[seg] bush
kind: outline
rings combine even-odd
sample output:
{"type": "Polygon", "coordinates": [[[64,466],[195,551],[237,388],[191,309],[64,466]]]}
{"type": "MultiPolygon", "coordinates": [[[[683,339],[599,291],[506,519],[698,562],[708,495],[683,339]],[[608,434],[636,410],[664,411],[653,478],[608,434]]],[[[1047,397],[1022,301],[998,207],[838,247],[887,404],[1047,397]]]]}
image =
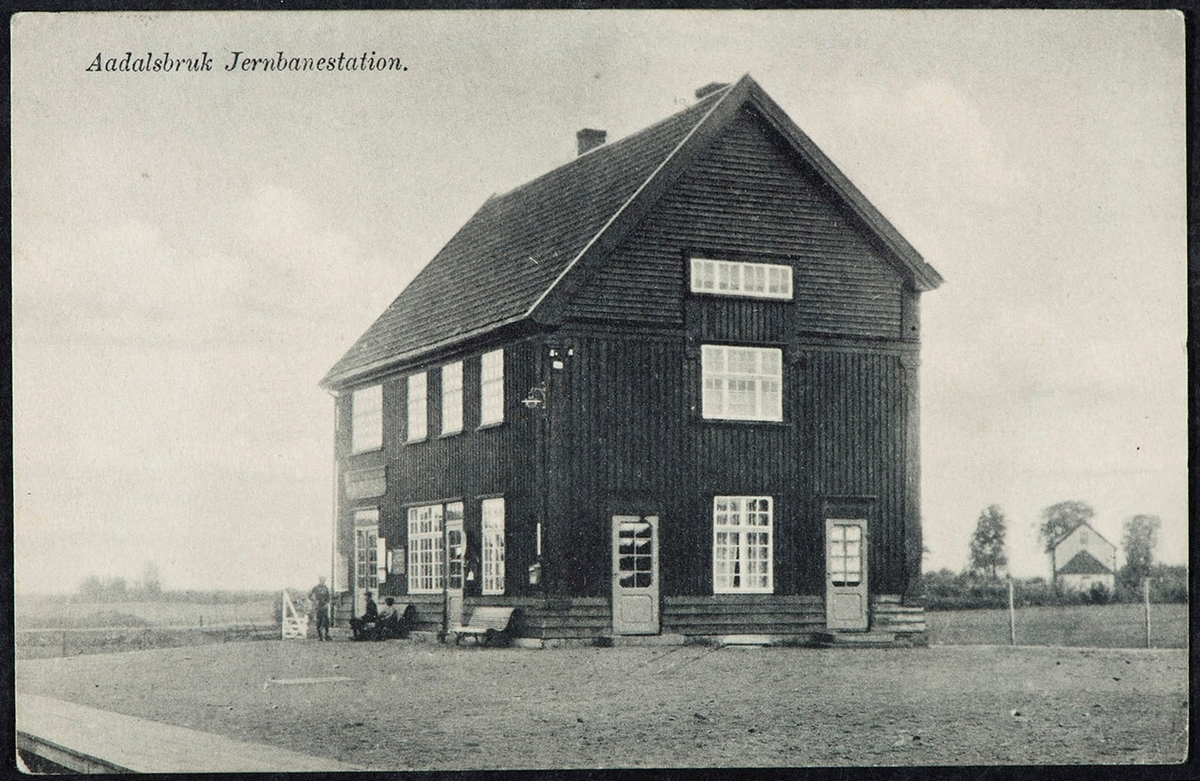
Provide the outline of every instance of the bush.
{"type": "Polygon", "coordinates": [[[1107,604],[1111,599],[1111,595],[1107,586],[1102,583],[1094,583],[1089,590],[1087,597],[1090,604],[1102,605],[1107,604]]]}

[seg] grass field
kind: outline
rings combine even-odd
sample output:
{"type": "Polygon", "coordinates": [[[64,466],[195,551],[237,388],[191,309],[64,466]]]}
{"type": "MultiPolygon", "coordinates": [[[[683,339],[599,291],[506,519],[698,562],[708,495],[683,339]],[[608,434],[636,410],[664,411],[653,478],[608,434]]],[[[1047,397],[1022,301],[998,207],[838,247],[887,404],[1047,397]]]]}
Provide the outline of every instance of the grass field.
{"type": "MultiPolygon", "coordinates": [[[[1016,644],[1077,647],[1145,648],[1145,616],[1141,604],[1111,604],[1086,606],[1028,607],[1016,610],[1016,644]]],[[[960,610],[956,611],[926,611],[930,643],[952,645],[1006,645],[1011,642],[1008,610],[960,610]]],[[[1187,648],[1189,636],[1187,604],[1151,604],[1151,648],[1187,648]]]]}

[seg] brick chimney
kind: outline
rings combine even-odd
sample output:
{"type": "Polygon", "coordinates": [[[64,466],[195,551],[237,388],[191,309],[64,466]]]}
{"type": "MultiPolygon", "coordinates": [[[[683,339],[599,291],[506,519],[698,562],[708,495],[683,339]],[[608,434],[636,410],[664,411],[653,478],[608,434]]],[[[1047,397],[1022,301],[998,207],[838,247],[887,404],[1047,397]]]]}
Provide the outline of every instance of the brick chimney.
{"type": "Polygon", "coordinates": [[[724,88],[728,86],[728,83],[712,82],[694,91],[695,97],[698,100],[716,91],[724,88]]]}
{"type": "Polygon", "coordinates": [[[582,155],[606,142],[606,131],[602,130],[585,128],[577,131],[577,143],[578,155],[582,155]]]}

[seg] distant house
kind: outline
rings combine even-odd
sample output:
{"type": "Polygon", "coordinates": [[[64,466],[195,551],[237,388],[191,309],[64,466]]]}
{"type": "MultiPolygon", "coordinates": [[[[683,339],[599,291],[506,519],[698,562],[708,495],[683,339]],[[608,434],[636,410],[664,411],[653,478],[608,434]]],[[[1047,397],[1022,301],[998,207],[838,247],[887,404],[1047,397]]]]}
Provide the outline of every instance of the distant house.
{"type": "Polygon", "coordinates": [[[1109,542],[1087,522],[1081,522],[1060,538],[1051,551],[1055,582],[1065,591],[1088,591],[1096,584],[1103,584],[1110,592],[1115,588],[1116,556],[1116,546],[1109,542]]]}
{"type": "Polygon", "coordinates": [[[322,379],[336,398],[337,513],[335,585],[360,604],[367,589],[414,605],[418,631],[443,633],[476,605],[519,607],[518,635],[532,642],[598,641],[617,635],[711,636],[750,634],[798,640],[833,630],[922,633],[918,367],[920,295],[943,280],[749,76],[697,90],[695,104],[631,136],[606,144],[604,131],[579,131],[579,156],[531,182],[489,199],[322,379]]]}

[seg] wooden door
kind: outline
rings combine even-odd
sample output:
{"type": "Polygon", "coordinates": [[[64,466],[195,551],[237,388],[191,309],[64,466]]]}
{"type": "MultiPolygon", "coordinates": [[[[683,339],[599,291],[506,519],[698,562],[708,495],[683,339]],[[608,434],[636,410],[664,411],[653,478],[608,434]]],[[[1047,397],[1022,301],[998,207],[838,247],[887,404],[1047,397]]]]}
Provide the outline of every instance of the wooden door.
{"type": "Polygon", "coordinates": [[[354,518],[355,528],[354,567],[354,603],[353,607],[354,615],[362,615],[366,608],[366,592],[371,591],[374,597],[378,597],[378,571],[379,567],[378,554],[379,513],[377,509],[356,510],[354,518]]]}
{"type": "Polygon", "coordinates": [[[828,629],[855,630],[868,630],[869,618],[868,611],[867,530],[868,524],[866,518],[826,518],[827,625],[828,629]]]}
{"type": "Polygon", "coordinates": [[[446,627],[461,625],[463,617],[464,566],[466,550],[466,539],[463,524],[462,502],[445,505],[445,559],[446,564],[445,591],[445,615],[446,627]]]}
{"type": "Polygon", "coordinates": [[[633,635],[659,634],[660,630],[658,533],[659,519],[657,515],[613,515],[612,520],[612,602],[613,630],[614,634],[633,635]]]}

